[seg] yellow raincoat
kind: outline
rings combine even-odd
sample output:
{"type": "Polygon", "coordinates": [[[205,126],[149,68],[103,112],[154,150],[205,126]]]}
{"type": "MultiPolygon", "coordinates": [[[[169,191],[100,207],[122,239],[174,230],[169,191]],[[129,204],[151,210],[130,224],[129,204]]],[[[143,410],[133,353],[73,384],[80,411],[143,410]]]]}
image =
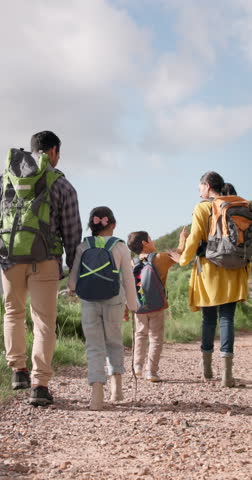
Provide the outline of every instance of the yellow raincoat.
{"type": "MultiPolygon", "coordinates": [[[[191,274],[189,286],[189,304],[192,311],[196,311],[205,306],[214,306],[232,302],[242,301],[246,300],[248,293],[248,284],[249,266],[238,269],[226,269],[215,265],[209,261],[204,256],[199,259],[202,271],[200,274],[195,261],[191,274]]],[[[187,239],[185,249],[180,258],[180,266],[185,266],[195,257],[197,249],[201,241],[207,241],[208,233],[208,225],[211,208],[211,203],[207,201],[197,204],[194,209],[190,236],[187,239]]]]}

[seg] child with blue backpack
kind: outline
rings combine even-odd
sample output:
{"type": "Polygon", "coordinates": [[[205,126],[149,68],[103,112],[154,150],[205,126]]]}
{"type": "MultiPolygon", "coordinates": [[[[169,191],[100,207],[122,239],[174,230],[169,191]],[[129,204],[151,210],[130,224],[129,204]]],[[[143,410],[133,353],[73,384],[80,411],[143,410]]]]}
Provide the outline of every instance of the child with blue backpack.
{"type": "Polygon", "coordinates": [[[102,410],[104,395],[103,388],[106,381],[105,365],[107,360],[107,372],[111,379],[111,401],[114,402],[123,400],[122,387],[122,381],[124,353],[121,327],[126,303],[130,310],[136,311],[137,307],[134,277],[132,271],[130,253],[127,247],[123,241],[113,236],[116,222],[113,212],[106,206],[93,208],[90,214],[88,225],[93,236],[86,237],[77,248],[74,262],[69,279],[68,287],[71,292],[76,292],[82,301],[82,326],[86,341],[86,351],[88,366],[88,382],[92,387],[90,410],[102,410]]]}
{"type": "MultiPolygon", "coordinates": [[[[134,367],[136,376],[142,377],[147,348],[147,340],[149,340],[149,347],[146,366],[146,380],[153,382],[160,382],[161,380],[158,374],[159,362],[163,346],[164,328],[164,323],[165,319],[164,312],[168,306],[165,288],[168,271],[171,266],[175,263],[166,252],[156,253],[156,251],[154,243],[146,231],[138,231],[129,234],[127,243],[130,250],[140,257],[133,259],[134,265],[133,269],[137,294],[138,307],[135,316],[135,330],[134,367]]],[[[188,233],[185,227],[181,230],[179,245],[176,252],[182,253],[188,233]]]]}

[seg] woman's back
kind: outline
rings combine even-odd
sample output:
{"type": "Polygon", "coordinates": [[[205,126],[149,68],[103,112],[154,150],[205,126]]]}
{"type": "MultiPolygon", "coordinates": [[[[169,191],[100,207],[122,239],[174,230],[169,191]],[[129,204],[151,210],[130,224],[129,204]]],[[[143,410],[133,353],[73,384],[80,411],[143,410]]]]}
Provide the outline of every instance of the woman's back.
{"type": "MultiPolygon", "coordinates": [[[[192,311],[196,311],[205,306],[212,306],[242,300],[246,300],[248,292],[248,268],[234,269],[226,269],[216,266],[204,257],[199,257],[199,263],[195,262],[193,268],[189,288],[189,304],[192,311]]],[[[191,232],[187,240],[185,249],[180,258],[180,265],[185,266],[195,257],[198,247],[202,241],[207,241],[211,210],[211,201],[203,201],[198,204],[194,208],[191,232]]]]}

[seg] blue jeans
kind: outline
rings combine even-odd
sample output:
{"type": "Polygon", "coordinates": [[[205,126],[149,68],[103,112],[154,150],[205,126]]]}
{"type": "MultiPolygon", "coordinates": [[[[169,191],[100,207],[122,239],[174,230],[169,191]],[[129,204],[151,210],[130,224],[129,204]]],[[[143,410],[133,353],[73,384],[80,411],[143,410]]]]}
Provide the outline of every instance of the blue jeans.
{"type": "Polygon", "coordinates": [[[117,373],[121,374],[124,373],[124,351],[121,327],[124,311],[125,304],[120,295],[108,300],[94,302],[82,301],[82,325],[86,341],[86,351],[88,367],[88,383],[91,385],[96,382],[106,383],[106,373],[105,368],[107,360],[107,374],[112,375],[117,373]]]}
{"type": "Polygon", "coordinates": [[[233,356],[234,336],[234,317],[236,305],[236,302],[229,303],[217,306],[207,307],[202,307],[202,313],[203,317],[202,322],[202,340],[201,351],[206,352],[214,352],[214,340],[217,322],[218,311],[219,312],[220,332],[220,341],[221,345],[220,348],[221,356],[224,357],[233,356]]]}

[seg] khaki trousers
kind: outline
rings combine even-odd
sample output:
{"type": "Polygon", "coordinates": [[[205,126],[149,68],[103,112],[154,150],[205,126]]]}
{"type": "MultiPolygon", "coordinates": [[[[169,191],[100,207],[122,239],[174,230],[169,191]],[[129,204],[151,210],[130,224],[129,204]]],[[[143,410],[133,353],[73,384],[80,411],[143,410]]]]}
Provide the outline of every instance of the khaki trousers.
{"type": "Polygon", "coordinates": [[[53,372],[51,367],[51,363],[56,340],[56,310],[57,294],[59,282],[59,268],[57,260],[47,260],[34,265],[28,264],[17,264],[5,271],[2,271],[2,281],[5,306],[4,325],[4,336],[7,364],[14,369],[21,369],[26,367],[25,319],[26,315],[26,299],[29,292],[30,295],[30,308],[33,327],[34,338],[32,352],[32,365],[31,380],[33,385],[40,385],[47,386],[53,372]]]}
{"type": "Polygon", "coordinates": [[[146,371],[154,375],[158,372],[160,357],[163,345],[164,329],[164,310],[161,311],[135,315],[135,322],[136,326],[135,339],[134,366],[136,370],[142,370],[144,363],[147,350],[147,341],[149,338],[149,348],[146,367],[146,371]]]}

